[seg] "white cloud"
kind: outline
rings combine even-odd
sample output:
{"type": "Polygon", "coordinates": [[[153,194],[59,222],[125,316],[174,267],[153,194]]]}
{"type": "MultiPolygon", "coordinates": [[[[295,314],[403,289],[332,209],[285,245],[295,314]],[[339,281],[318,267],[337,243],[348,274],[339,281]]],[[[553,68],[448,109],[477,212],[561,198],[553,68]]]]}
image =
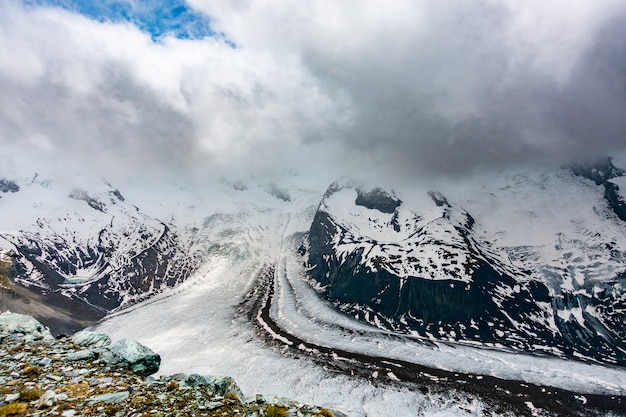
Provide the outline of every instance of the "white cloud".
{"type": "Polygon", "coordinates": [[[626,89],[623,39],[626,29],[616,21],[626,16],[625,0],[590,1],[488,0],[465,2],[434,0],[385,2],[370,0],[358,2],[244,0],[240,1],[194,0],[189,3],[210,16],[213,28],[238,46],[234,49],[220,39],[186,40],[165,37],[158,44],[131,24],[100,23],[60,9],[22,6],[17,0],[0,3],[0,144],[33,147],[32,138],[46,138],[48,152],[62,152],[86,159],[90,164],[118,172],[142,170],[151,173],[169,170],[199,173],[233,170],[268,176],[289,167],[317,167],[321,172],[349,170],[409,176],[427,172],[465,174],[479,169],[539,159],[557,162],[565,158],[624,149],[626,89]]]}

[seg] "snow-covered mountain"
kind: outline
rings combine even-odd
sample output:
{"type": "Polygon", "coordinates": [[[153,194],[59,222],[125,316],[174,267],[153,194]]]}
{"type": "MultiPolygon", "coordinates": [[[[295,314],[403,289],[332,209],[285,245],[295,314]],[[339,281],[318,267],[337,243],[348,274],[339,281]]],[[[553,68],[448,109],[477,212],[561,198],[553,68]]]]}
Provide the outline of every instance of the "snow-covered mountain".
{"type": "Polygon", "coordinates": [[[620,218],[625,202],[620,193],[624,172],[606,160],[594,165],[578,165],[572,168],[526,176],[508,176],[477,189],[450,190],[455,200],[437,191],[416,196],[409,193],[405,202],[402,194],[349,181],[334,183],[326,192],[318,208],[309,232],[308,251],[309,274],[320,286],[320,292],[344,312],[378,327],[430,339],[578,358],[608,363],[626,364],[626,223],[620,218]]]}
{"type": "Polygon", "coordinates": [[[0,191],[0,247],[3,254],[13,256],[13,284],[0,281],[0,308],[32,313],[33,309],[69,330],[97,321],[106,314],[98,327],[116,337],[134,337],[163,355],[163,373],[192,372],[234,375],[246,393],[267,392],[339,408],[349,415],[467,415],[495,415],[487,410],[532,410],[531,406],[554,410],[619,410],[626,394],[626,372],[622,366],[607,367],[588,362],[623,363],[623,321],[626,230],[609,199],[611,188],[618,203],[623,202],[624,177],[604,178],[599,184],[567,169],[539,173],[474,179],[431,192],[405,188],[397,191],[350,181],[337,182],[322,196],[324,187],[300,188],[301,177],[290,177],[272,184],[230,179],[194,185],[173,181],[110,180],[3,173],[0,191]],[[571,355],[589,362],[562,360],[571,355]],[[333,302],[319,299],[316,289],[333,302]],[[519,352],[549,353],[541,357],[519,352]]]}
{"type": "MultiPolygon", "coordinates": [[[[88,189],[67,186],[35,174],[31,178],[6,179],[2,182],[10,192],[5,193],[0,203],[3,220],[0,229],[0,246],[11,256],[13,281],[62,311],[99,319],[111,310],[133,304],[183,282],[197,267],[199,260],[185,241],[181,240],[180,232],[174,224],[147,215],[138,207],[128,202],[118,189],[102,179],[88,182],[88,189]]],[[[66,329],[61,318],[54,320],[39,311],[34,313],[56,330],[66,329]]]]}

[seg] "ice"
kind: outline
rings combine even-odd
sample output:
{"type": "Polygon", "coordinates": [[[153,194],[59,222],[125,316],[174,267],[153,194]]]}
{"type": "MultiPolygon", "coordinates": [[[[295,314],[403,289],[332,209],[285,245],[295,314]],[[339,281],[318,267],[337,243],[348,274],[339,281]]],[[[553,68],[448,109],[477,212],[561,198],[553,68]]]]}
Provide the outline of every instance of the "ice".
{"type": "MultiPolygon", "coordinates": [[[[177,372],[226,375],[232,375],[247,395],[258,393],[272,394],[339,410],[351,416],[382,415],[440,415],[444,412],[451,416],[468,415],[459,403],[450,404],[446,399],[414,392],[400,384],[373,386],[366,380],[329,372],[306,356],[297,358],[290,354],[284,355],[282,349],[271,348],[259,340],[251,323],[235,313],[246,288],[250,288],[262,268],[278,260],[277,270],[288,264],[283,258],[294,249],[286,246],[294,239],[286,239],[306,226],[311,217],[310,205],[316,198],[304,198],[304,204],[294,214],[277,209],[256,211],[253,216],[235,216],[238,221],[211,224],[211,235],[224,235],[225,230],[238,231],[230,234],[230,243],[239,247],[211,257],[192,278],[180,286],[148,301],[114,314],[98,326],[98,331],[106,332],[114,339],[132,337],[157,351],[162,357],[161,374],[172,374],[177,372]]],[[[300,309],[309,309],[309,319],[314,320],[320,309],[327,308],[310,287],[306,286],[309,296],[300,307],[285,303],[281,302],[277,312],[287,320],[294,320],[292,326],[297,326],[300,319],[295,316],[300,309]]],[[[467,407],[476,415],[488,415],[481,403],[467,399],[467,407]]],[[[333,318],[340,324],[350,323],[360,329],[370,331],[369,327],[336,314],[333,318]]],[[[241,212],[249,211],[251,207],[245,204],[240,208],[241,212]]],[[[325,332],[323,325],[318,331],[325,332]]]]}

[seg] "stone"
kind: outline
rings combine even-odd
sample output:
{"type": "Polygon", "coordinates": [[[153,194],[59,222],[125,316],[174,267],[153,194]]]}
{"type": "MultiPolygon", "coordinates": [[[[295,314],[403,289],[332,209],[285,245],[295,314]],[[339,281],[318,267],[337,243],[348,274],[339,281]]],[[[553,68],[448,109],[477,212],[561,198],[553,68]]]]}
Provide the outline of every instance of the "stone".
{"type": "Polygon", "coordinates": [[[0,314],[0,334],[8,335],[13,338],[22,338],[26,340],[38,340],[42,339],[51,341],[55,340],[49,330],[41,323],[32,317],[25,315],[14,313],[9,313],[8,312],[0,314]]]}
{"type": "Polygon", "coordinates": [[[91,349],[85,349],[87,350],[82,350],[74,352],[70,352],[65,355],[64,359],[67,361],[71,361],[88,360],[95,359],[97,356],[97,352],[91,349]]]}
{"type": "Polygon", "coordinates": [[[55,392],[51,390],[47,390],[39,399],[37,403],[37,407],[38,409],[49,408],[53,406],[56,400],[56,396],[55,392]]]}
{"type": "Polygon", "coordinates": [[[55,375],[51,374],[47,374],[46,377],[47,378],[57,382],[61,381],[63,378],[60,376],[55,375]]]}
{"type": "Polygon", "coordinates": [[[72,417],[76,414],[76,410],[70,409],[66,410],[64,410],[61,414],[62,417],[72,417]]]}
{"type": "Polygon", "coordinates": [[[143,376],[154,374],[159,370],[161,360],[160,355],[156,354],[152,350],[133,340],[127,339],[121,339],[121,340],[110,346],[109,349],[114,355],[122,359],[126,366],[130,371],[143,376]]]}
{"type": "Polygon", "coordinates": [[[205,406],[206,410],[210,411],[224,406],[224,402],[220,401],[211,401],[213,402],[206,403],[205,406]]]}
{"type": "Polygon", "coordinates": [[[185,380],[185,384],[192,386],[208,386],[214,393],[223,397],[229,394],[233,394],[241,399],[245,398],[241,390],[233,378],[226,376],[205,376],[196,374],[192,374],[185,380]]]}
{"type": "Polygon", "coordinates": [[[100,402],[111,403],[119,403],[124,401],[129,398],[129,391],[124,391],[120,392],[99,395],[88,398],[88,403],[93,404],[100,402]]]}
{"type": "Polygon", "coordinates": [[[19,393],[15,393],[13,394],[6,394],[5,396],[5,400],[3,400],[7,403],[10,403],[18,400],[20,396],[20,394],[19,393]]]}
{"type": "Polygon", "coordinates": [[[95,332],[84,330],[78,332],[71,337],[71,341],[76,345],[83,347],[92,348],[102,348],[111,345],[111,340],[107,334],[95,332]]]}
{"type": "Polygon", "coordinates": [[[118,367],[123,367],[128,366],[128,362],[124,360],[124,359],[117,355],[107,348],[103,349],[97,349],[93,350],[98,354],[98,363],[101,363],[113,368],[118,367]]]}
{"type": "Polygon", "coordinates": [[[266,404],[278,406],[283,407],[287,407],[291,406],[292,402],[292,401],[286,398],[281,397],[269,396],[264,396],[264,401],[266,404]]]}
{"type": "Polygon", "coordinates": [[[51,362],[52,364],[52,359],[51,359],[47,357],[43,357],[38,363],[39,366],[45,367],[50,366],[51,362]]]}

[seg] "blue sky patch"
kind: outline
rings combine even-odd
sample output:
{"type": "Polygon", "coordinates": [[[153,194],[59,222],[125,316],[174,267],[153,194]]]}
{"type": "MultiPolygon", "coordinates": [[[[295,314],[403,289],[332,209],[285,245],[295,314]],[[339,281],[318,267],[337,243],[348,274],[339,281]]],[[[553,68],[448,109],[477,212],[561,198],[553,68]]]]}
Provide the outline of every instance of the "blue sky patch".
{"type": "Polygon", "coordinates": [[[207,37],[215,37],[224,38],[223,34],[214,33],[210,26],[210,19],[187,5],[184,0],[168,0],[164,1],[144,0],[94,0],[90,1],[82,0],[24,0],[24,4],[33,6],[42,5],[60,7],[67,10],[81,14],[102,22],[129,22],[134,24],[141,30],[150,34],[153,40],[157,40],[165,36],[174,36],[180,39],[199,39],[207,37]]]}

